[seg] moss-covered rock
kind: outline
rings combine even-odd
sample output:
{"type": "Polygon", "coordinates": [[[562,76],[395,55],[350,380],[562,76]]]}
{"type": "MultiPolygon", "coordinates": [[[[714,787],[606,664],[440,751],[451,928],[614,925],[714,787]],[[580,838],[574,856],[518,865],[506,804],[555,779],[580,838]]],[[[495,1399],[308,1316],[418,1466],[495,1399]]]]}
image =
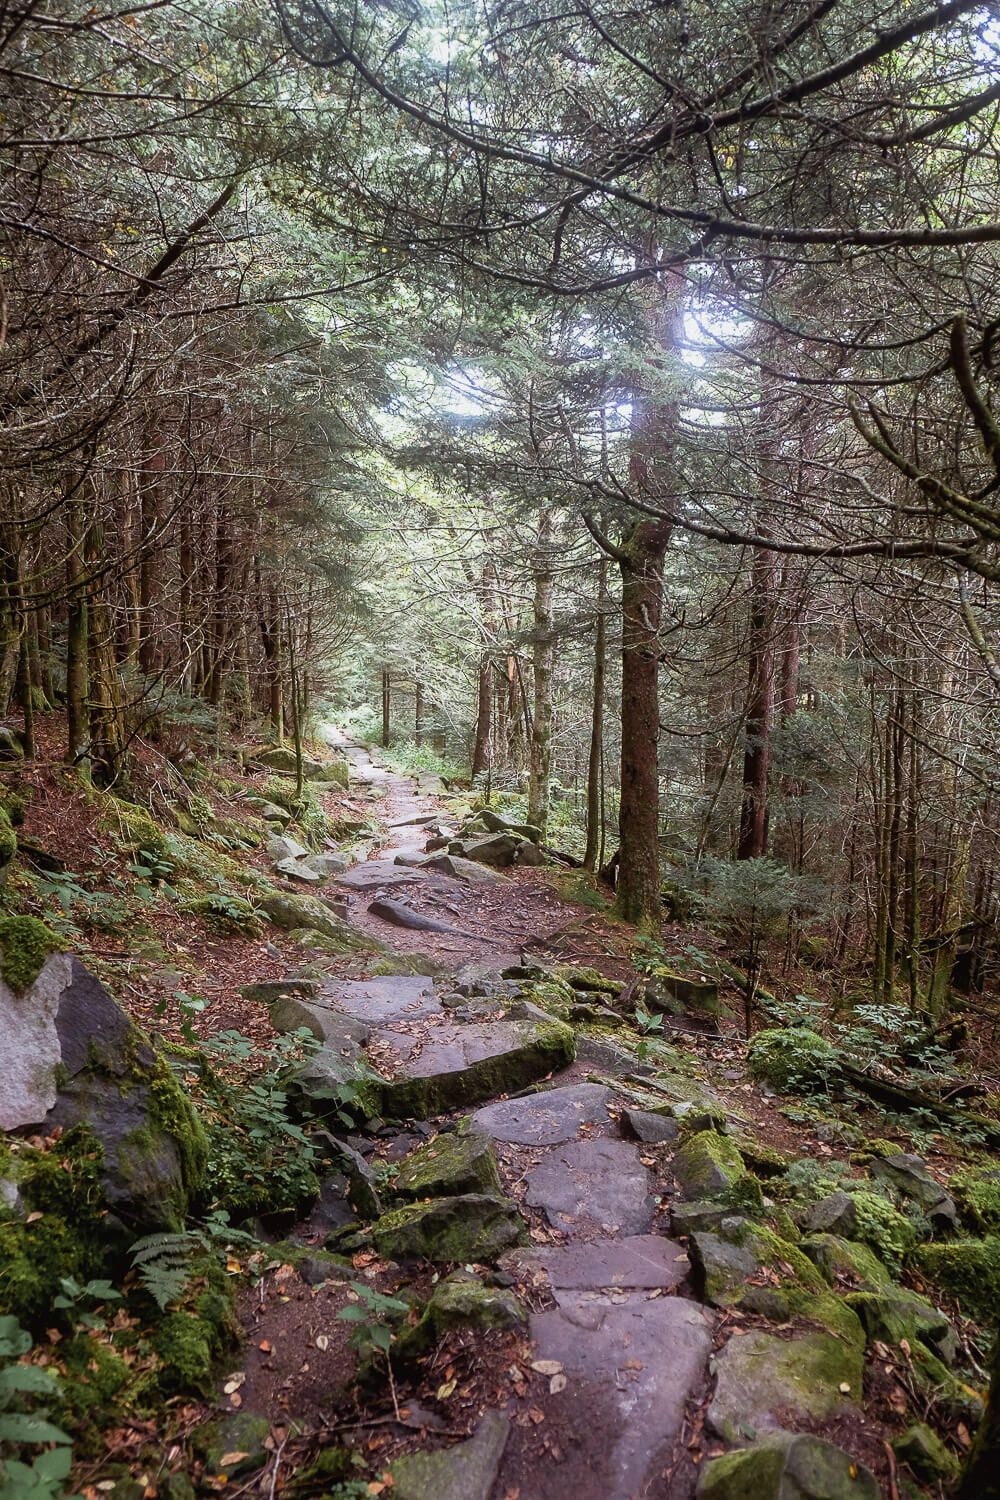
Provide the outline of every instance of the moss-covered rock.
{"type": "Polygon", "coordinates": [[[470,1194],[456,1197],[438,1199],[399,1209],[385,1215],[371,1226],[370,1238],[380,1255],[394,1259],[420,1257],[436,1263],[492,1262],[506,1249],[524,1242],[524,1228],[516,1203],[495,1194],[470,1194]]]}
{"type": "Polygon", "coordinates": [[[763,1429],[777,1425],[778,1421],[824,1421],[854,1408],[862,1395],[863,1349],[827,1332],[812,1332],[785,1338],[755,1328],[738,1337],[732,1337],[716,1357],[717,1386],[706,1416],[709,1427],[728,1442],[739,1443],[755,1437],[763,1429]]]}
{"type": "Polygon", "coordinates": [[[750,1044],[747,1060],[749,1073],[756,1082],[766,1084],[780,1093],[798,1093],[824,1088],[835,1074],[838,1054],[835,1048],[816,1032],[802,1027],[758,1031],[750,1044]]]}
{"type": "Polygon", "coordinates": [[[394,1460],[390,1467],[393,1483],[390,1492],[395,1500],[489,1500],[497,1477],[509,1429],[510,1418],[503,1412],[491,1409],[481,1418],[473,1437],[450,1448],[411,1453],[394,1460]]]}
{"type": "Polygon", "coordinates": [[[408,1198],[451,1196],[469,1192],[487,1192],[500,1193],[501,1187],[493,1144],[488,1138],[473,1132],[439,1135],[406,1158],[401,1164],[394,1186],[400,1196],[408,1198]]]}
{"type": "Polygon", "coordinates": [[[850,1293],[846,1300],[859,1317],[869,1340],[878,1340],[897,1345],[905,1341],[912,1345],[918,1339],[948,1365],[954,1361],[958,1348],[956,1335],[948,1318],[925,1298],[910,1290],[890,1285],[875,1290],[850,1293]]]}
{"type": "Polygon", "coordinates": [[[830,1234],[811,1234],[800,1241],[799,1248],[819,1270],[829,1284],[873,1293],[893,1285],[892,1276],[887,1268],[867,1246],[830,1234]]]}
{"type": "Polygon", "coordinates": [[[270,1423],[268,1418],[245,1411],[236,1411],[201,1425],[191,1435],[191,1446],[194,1453],[204,1463],[206,1477],[218,1483],[256,1472],[264,1466],[269,1457],[267,1442],[270,1436],[270,1423]]]}
{"type": "Polygon", "coordinates": [[[571,986],[574,990],[602,994],[617,998],[621,993],[623,986],[621,982],[608,978],[594,968],[568,965],[556,965],[552,971],[554,978],[571,986]]]}
{"type": "Polygon", "coordinates": [[[516,1296],[509,1290],[485,1286],[479,1279],[465,1272],[457,1272],[440,1282],[434,1289],[417,1324],[398,1335],[393,1354],[402,1361],[422,1353],[436,1344],[446,1332],[456,1328],[480,1330],[518,1328],[527,1322],[527,1314],[516,1296]]]}
{"type": "Polygon", "coordinates": [[[923,1423],[916,1423],[891,1440],[898,1462],[906,1466],[917,1479],[930,1483],[940,1480],[950,1481],[957,1477],[960,1465],[956,1456],[950,1452],[932,1428],[923,1423]]]}
{"type": "Polygon", "coordinates": [[[872,1248],[891,1269],[898,1272],[918,1239],[918,1229],[915,1222],[898,1211],[887,1200],[876,1193],[862,1189],[851,1192],[856,1218],[855,1237],[872,1248]]]}
{"type": "Polygon", "coordinates": [[[929,1244],[920,1248],[913,1259],[916,1267],[931,1283],[956,1297],[967,1315],[991,1324],[995,1321],[1000,1283],[1000,1235],[991,1235],[976,1239],[965,1239],[947,1244],[929,1244]]]}
{"type": "MultiPolygon", "coordinates": [[[[14,993],[22,993],[34,983],[49,956],[64,946],[45,924],[31,916],[0,916],[0,978],[14,993]]],[[[0,826],[0,864],[2,864],[2,826],[0,826]]]]}
{"type": "Polygon", "coordinates": [[[762,1437],[749,1448],[714,1459],[701,1471],[697,1491],[698,1500],[879,1500],[880,1490],[874,1475],[833,1444],[813,1436],[779,1432],[762,1437]]]}
{"type": "Polygon", "coordinates": [[[677,1153],[673,1163],[673,1171],[681,1185],[684,1197],[689,1200],[712,1200],[723,1201],[732,1206],[758,1210],[763,1203],[759,1185],[747,1172],[739,1151],[731,1140],[713,1130],[703,1130],[689,1138],[677,1153]]]}
{"type": "Polygon", "coordinates": [[[304,929],[319,933],[336,945],[334,951],[342,952],[363,951],[384,951],[384,945],[354,928],[332,911],[321,899],[307,895],[280,891],[273,887],[266,887],[259,893],[258,906],[274,926],[289,930],[304,929]]]}
{"type": "Polygon", "coordinates": [[[949,1189],[955,1200],[963,1221],[979,1235],[1000,1233],[1000,1167],[988,1167],[970,1166],[953,1175],[949,1183],[949,1189]]]}

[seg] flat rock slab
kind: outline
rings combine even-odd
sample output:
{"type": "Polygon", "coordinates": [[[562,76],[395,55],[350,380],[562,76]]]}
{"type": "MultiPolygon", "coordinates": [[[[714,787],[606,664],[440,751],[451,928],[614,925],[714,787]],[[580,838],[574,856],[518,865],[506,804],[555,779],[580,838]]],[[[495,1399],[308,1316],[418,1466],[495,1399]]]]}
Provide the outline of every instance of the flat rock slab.
{"type": "Polygon", "coordinates": [[[610,1288],[619,1290],[672,1289],[684,1279],[689,1269],[688,1257],[678,1243],[657,1235],[638,1235],[511,1252],[504,1259],[504,1267],[519,1273],[543,1272],[554,1290],[596,1290],[610,1288]]]}
{"type": "Polygon", "coordinates": [[[434,994],[433,980],[424,976],[385,976],[356,981],[335,981],[323,984],[320,997],[326,1005],[371,1026],[378,1026],[404,1020],[408,1021],[441,1013],[441,1007],[434,994]]]}
{"type": "Polygon", "coordinates": [[[526,1203],[543,1209],[551,1225],[565,1232],[643,1234],[652,1226],[654,1203],[649,1172],[642,1163],[636,1146],[620,1140],[595,1139],[579,1141],[557,1148],[527,1176],[526,1203]]]}
{"type": "Polygon", "coordinates": [[[341,874],[336,876],[337,883],[352,889],[365,890],[381,886],[401,885],[425,880],[429,877],[424,870],[416,870],[396,865],[392,859],[385,858],[364,862],[341,874]]]}
{"type": "Polygon", "coordinates": [[[468,1024],[453,1021],[434,1026],[428,1035],[419,1038],[402,1031],[380,1030],[375,1038],[382,1047],[394,1054],[392,1065],[397,1076],[382,1087],[382,1112],[389,1118],[423,1118],[513,1092],[568,1064],[573,1059],[573,1036],[569,1028],[550,1020],[543,1026],[525,1020],[468,1024]]]}
{"type": "Polygon", "coordinates": [[[717,1357],[717,1388],[707,1413],[708,1427],[731,1444],[744,1442],[759,1432],[787,1427],[805,1419],[822,1421],[852,1409],[862,1393],[862,1352],[831,1334],[820,1332],[784,1339],[759,1329],[731,1338],[717,1357]]]}
{"type": "Polygon", "coordinates": [[[650,1299],[636,1291],[624,1301],[595,1300],[584,1293],[565,1293],[560,1308],[531,1316],[531,1332],[537,1346],[536,1358],[559,1360],[567,1377],[566,1390],[551,1399],[587,1415],[576,1429],[578,1440],[551,1472],[537,1470],[528,1500],[564,1500],[568,1496],[620,1500],[635,1500],[669,1459],[671,1446],[680,1434],[686,1404],[704,1380],[711,1346],[711,1323],[702,1309],[681,1298],[650,1299]]]}
{"type": "Polygon", "coordinates": [[[604,1125],[610,1118],[607,1107],[610,1090],[598,1084],[580,1084],[545,1091],[520,1099],[497,1102],[477,1111],[472,1118],[473,1128],[494,1139],[509,1143],[540,1146],[562,1144],[577,1137],[583,1124],[604,1125]]]}

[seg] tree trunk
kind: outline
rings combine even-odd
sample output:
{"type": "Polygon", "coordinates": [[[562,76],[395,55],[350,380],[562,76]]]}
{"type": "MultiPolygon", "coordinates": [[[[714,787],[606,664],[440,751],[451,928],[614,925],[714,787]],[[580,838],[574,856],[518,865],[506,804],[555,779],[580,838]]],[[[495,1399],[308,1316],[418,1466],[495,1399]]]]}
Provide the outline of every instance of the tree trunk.
{"type": "Polygon", "coordinates": [[[383,748],[389,748],[391,735],[391,675],[388,667],[383,666],[381,677],[381,695],[382,717],[381,744],[383,748]]]}
{"type": "Polygon", "coordinates": [[[606,613],[607,559],[602,557],[599,565],[597,589],[597,608],[595,634],[591,726],[587,779],[586,844],[583,864],[589,870],[596,871],[600,857],[603,806],[602,788],[604,699],[606,672],[606,613]]]}
{"type": "Polygon", "coordinates": [[[477,711],[472,761],[472,778],[477,777],[485,772],[489,763],[489,749],[491,722],[491,678],[492,670],[489,654],[484,652],[480,662],[478,676],[477,711]]]}
{"type": "Polygon", "coordinates": [[[67,667],[66,690],[67,712],[67,762],[84,781],[90,780],[89,655],[88,639],[89,631],[88,602],[85,578],[84,549],[86,534],[83,487],[88,482],[81,478],[66,501],[67,554],[66,561],[67,603],[67,667]]]}
{"type": "Polygon", "coordinates": [[[770,741],[775,699],[774,606],[774,566],[772,554],[763,549],[756,549],[752,568],[749,631],[749,674],[744,724],[745,739],[742,802],[738,854],[740,861],[766,856],[768,846],[770,741]]]}
{"type": "Polygon", "coordinates": [[[414,742],[416,746],[421,747],[423,740],[423,728],[424,714],[423,691],[422,684],[418,681],[415,686],[414,703],[414,742]]]}
{"type": "Polygon", "coordinates": [[[536,546],[533,643],[533,667],[534,697],[529,767],[527,822],[540,829],[544,843],[548,820],[553,716],[552,685],[554,661],[553,612],[554,578],[552,550],[553,519],[551,511],[545,509],[540,518],[536,546]]]}
{"type": "Polygon", "coordinates": [[[990,1384],[984,1414],[980,1422],[960,1483],[957,1500],[1000,1500],[1000,1327],[994,1333],[990,1384]]]}
{"type": "Polygon", "coordinates": [[[621,778],[619,821],[620,850],[616,911],[621,918],[640,927],[658,928],[660,916],[659,795],[658,747],[659,739],[659,628],[661,619],[664,560],[672,529],[672,520],[637,522],[622,552],[622,629],[621,778]]]}

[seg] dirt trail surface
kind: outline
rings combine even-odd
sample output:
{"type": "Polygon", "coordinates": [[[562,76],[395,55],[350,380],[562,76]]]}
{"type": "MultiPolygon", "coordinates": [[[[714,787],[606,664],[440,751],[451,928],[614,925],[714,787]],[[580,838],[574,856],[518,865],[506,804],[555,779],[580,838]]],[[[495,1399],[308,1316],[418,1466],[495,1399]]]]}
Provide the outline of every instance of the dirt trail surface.
{"type": "MultiPolygon", "coordinates": [[[[705,1295],[706,1261],[718,1255],[717,1278],[737,1288],[754,1280],[758,1262],[712,1232],[738,1222],[742,1166],[697,1159],[684,1124],[700,1111],[725,1130],[726,1104],[691,1077],[655,1081],[632,1054],[539,1006],[547,979],[536,967],[601,955],[595,917],[557,897],[543,868],[466,881],[397,861],[422,858],[430,831],[455,826],[443,792],[381,767],[367,750],[329,729],[327,738],[349,759],[352,781],[377,798],[382,831],[371,857],[335,879],[351,923],[433,974],[327,979],[295,1006],[287,1029],[307,1023],[323,1043],[312,1069],[319,1096],[362,1051],[379,1076],[379,1117],[345,1146],[344,1170],[330,1181],[310,1218],[290,1232],[300,1254],[269,1268],[243,1312],[250,1339],[237,1400],[282,1429],[288,1456],[344,1441],[361,1450],[378,1475],[371,1493],[416,1500],[682,1500],[694,1495],[701,1461],[770,1428],[814,1432],[850,1417],[858,1458],[880,1452],[859,1411],[860,1357],[849,1325],[839,1339],[780,1304],[733,1311],[739,1296],[705,1295]],[[391,1366],[375,1358],[358,1397],[342,1311],[352,1278],[430,1309],[398,1329],[391,1366]],[[450,925],[451,932],[418,930],[369,909],[387,900],[450,925]],[[735,1346],[752,1343],[759,1363],[749,1377],[735,1346]]],[[[620,951],[604,926],[605,969],[621,974],[620,951]]],[[[273,1465],[262,1493],[280,1493],[273,1465]]]]}

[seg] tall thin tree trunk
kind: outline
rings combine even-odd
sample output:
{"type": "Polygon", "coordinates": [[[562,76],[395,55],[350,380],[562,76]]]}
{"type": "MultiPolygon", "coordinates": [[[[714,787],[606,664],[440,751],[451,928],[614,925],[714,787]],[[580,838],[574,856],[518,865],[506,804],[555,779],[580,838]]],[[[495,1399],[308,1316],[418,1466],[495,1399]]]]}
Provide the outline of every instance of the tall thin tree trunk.
{"type": "Polygon", "coordinates": [[[67,712],[67,762],[84,781],[90,780],[89,654],[89,625],[84,552],[87,524],[85,512],[84,485],[89,491],[89,482],[81,477],[66,500],[67,555],[66,560],[67,604],[67,673],[66,690],[67,712]]]}
{"type": "Polygon", "coordinates": [[[383,748],[389,748],[391,736],[391,676],[388,666],[383,666],[381,676],[381,697],[382,717],[381,744],[383,748]]]}
{"type": "Polygon", "coordinates": [[[414,697],[414,742],[417,747],[421,746],[423,741],[423,731],[424,711],[422,682],[416,681],[414,697]]]}
{"type": "Polygon", "coordinates": [[[625,920],[641,927],[658,927],[661,908],[659,838],[659,672],[664,558],[672,530],[672,521],[639,520],[622,550],[622,652],[620,838],[616,912],[625,920]]]}
{"type": "Polygon", "coordinates": [[[745,737],[742,802],[738,854],[740,861],[766,856],[768,846],[770,743],[775,697],[774,607],[774,567],[772,555],[762,548],[755,551],[751,580],[748,684],[745,717],[745,737]]]}
{"type": "Polygon", "coordinates": [[[549,789],[551,765],[553,705],[552,686],[554,659],[553,610],[554,578],[552,553],[553,517],[551,511],[544,510],[540,518],[536,543],[533,637],[533,666],[534,698],[530,752],[527,821],[541,831],[544,841],[549,813],[549,789]]]}
{"type": "Polygon", "coordinates": [[[599,565],[597,587],[597,608],[595,628],[590,745],[588,759],[587,784],[585,868],[592,871],[598,868],[602,838],[603,801],[602,790],[604,701],[606,674],[607,634],[606,600],[608,564],[606,557],[602,556],[599,565]]]}

